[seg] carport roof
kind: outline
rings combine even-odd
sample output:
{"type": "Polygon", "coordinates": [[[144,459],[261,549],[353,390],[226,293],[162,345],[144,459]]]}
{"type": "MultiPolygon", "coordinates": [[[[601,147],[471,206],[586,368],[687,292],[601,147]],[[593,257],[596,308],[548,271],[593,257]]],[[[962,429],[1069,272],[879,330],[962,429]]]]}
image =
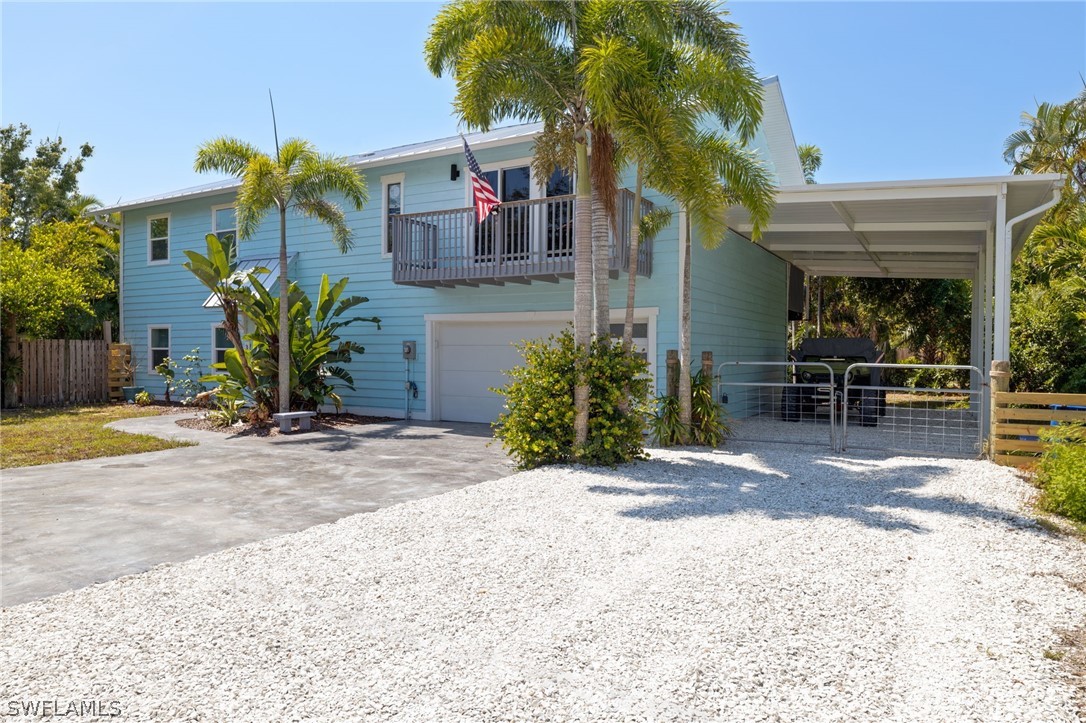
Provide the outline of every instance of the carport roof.
{"type": "MultiPolygon", "coordinates": [[[[759,241],[760,245],[812,275],[911,278],[974,278],[980,253],[997,224],[997,203],[1002,193],[1006,193],[1005,219],[1013,218],[1050,200],[1063,179],[1059,174],[806,185],[780,187],[770,226],[759,241]]],[[[1033,227],[1040,221],[1039,215],[1025,219],[1012,229],[1012,258],[1017,255],[1033,227]]],[[[729,226],[748,238],[752,230],[746,210],[737,206],[729,211],[729,226]]]]}

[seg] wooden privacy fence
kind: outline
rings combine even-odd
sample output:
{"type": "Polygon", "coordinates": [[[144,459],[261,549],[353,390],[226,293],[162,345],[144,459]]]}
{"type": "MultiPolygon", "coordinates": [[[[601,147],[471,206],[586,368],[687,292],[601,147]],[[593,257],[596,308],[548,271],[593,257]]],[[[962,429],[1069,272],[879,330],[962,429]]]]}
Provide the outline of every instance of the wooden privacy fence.
{"type": "Polygon", "coordinates": [[[994,395],[992,448],[995,461],[1000,464],[1027,468],[1033,466],[1046,447],[1045,441],[1041,438],[1044,433],[1054,430],[1052,423],[1073,422],[1086,422],[1086,394],[1016,393],[997,391],[994,395]],[[1084,409],[1070,409],[1066,407],[1081,407],[1084,409]]]}
{"type": "Polygon", "coordinates": [[[16,404],[27,406],[44,406],[60,404],[106,402],[109,398],[109,344],[103,340],[34,340],[18,342],[18,351],[23,371],[22,378],[16,386],[16,404]]]}

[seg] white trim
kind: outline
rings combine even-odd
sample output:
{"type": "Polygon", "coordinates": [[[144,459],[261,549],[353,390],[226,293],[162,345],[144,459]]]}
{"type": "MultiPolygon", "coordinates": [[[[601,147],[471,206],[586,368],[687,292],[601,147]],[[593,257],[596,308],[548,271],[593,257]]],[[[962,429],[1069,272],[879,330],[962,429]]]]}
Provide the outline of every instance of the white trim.
{"type": "Polygon", "coordinates": [[[160,349],[163,347],[152,347],[152,330],[157,329],[166,329],[168,333],[168,344],[166,348],[167,356],[172,358],[172,346],[173,340],[171,324],[147,324],[147,365],[146,372],[150,374],[154,373],[153,354],[153,349],[160,349]]]}
{"type": "MultiPolygon", "coordinates": [[[[493,190],[501,198],[500,175],[501,170],[528,166],[529,170],[530,199],[538,199],[543,197],[545,190],[539,182],[532,166],[532,156],[479,164],[482,171],[499,171],[499,187],[493,190]]],[[[460,174],[464,182],[464,207],[471,207],[472,189],[470,174],[465,165],[464,171],[460,174]]]]}
{"type": "Polygon", "coordinates": [[[380,177],[381,189],[380,240],[380,252],[382,258],[391,258],[392,252],[389,246],[387,216],[387,189],[389,185],[398,183],[400,187],[400,212],[404,214],[405,188],[405,173],[401,172],[394,174],[389,174],[380,177]]]}
{"type": "MultiPolygon", "coordinates": [[[[225,325],[224,321],[211,322],[211,342],[210,347],[211,353],[209,366],[217,362],[216,358],[218,349],[216,342],[216,331],[219,329],[225,329],[225,325]]],[[[235,347],[231,346],[222,348],[225,350],[235,347]]],[[[226,341],[229,341],[228,336],[226,341]]],[[[242,318],[246,318],[243,315],[242,318]]]]}
{"type": "MultiPolygon", "coordinates": [[[[148,266],[155,265],[164,265],[170,263],[171,251],[172,220],[170,212],[147,216],[146,223],[147,262],[148,266]],[[151,225],[153,221],[158,220],[163,218],[167,219],[167,234],[166,238],[167,246],[167,254],[165,259],[152,259],[152,246],[151,225]]],[[[158,239],[162,237],[154,237],[158,239]]]]}
{"type": "MultiPolygon", "coordinates": [[[[425,323],[425,364],[426,404],[424,412],[416,418],[432,421],[440,420],[439,391],[436,384],[440,339],[438,324],[447,323],[512,322],[573,321],[573,310],[556,311],[494,312],[466,313],[445,313],[425,314],[423,318],[425,323]]],[[[660,307],[634,307],[635,322],[648,323],[646,351],[649,365],[649,372],[656,384],[657,372],[657,318],[660,307]]],[[[625,318],[625,307],[611,308],[610,323],[623,322],[625,318]]]]}
{"type": "MultiPolygon", "coordinates": [[[[1050,183],[1055,184],[1062,181],[1063,176],[1059,174],[1031,174],[1021,175],[919,179],[888,181],[881,181],[811,184],[779,187],[778,191],[783,194],[798,195],[817,195],[827,191],[898,189],[915,188],[923,190],[932,188],[973,187],[984,184],[988,190],[985,195],[994,195],[999,192],[1000,184],[1022,185],[1050,183]]],[[[950,193],[946,195],[954,196],[958,194],[950,193]]],[[[836,198],[832,200],[845,200],[836,198]]]]}
{"type": "MultiPolygon", "coordinates": [[[[433,142],[446,141],[448,145],[416,151],[406,151],[381,156],[394,148],[373,153],[378,158],[353,160],[353,155],[348,157],[351,167],[358,170],[364,170],[410,161],[439,157],[453,158],[464,153],[462,143],[459,137],[430,141],[433,142]]],[[[123,203],[97,210],[98,213],[109,213],[119,211],[126,211],[160,205],[180,200],[190,200],[217,195],[235,194],[240,184],[240,179],[226,179],[210,188],[197,187],[190,191],[183,189],[148,198],[136,199],[130,203],[123,203]]],[[[543,131],[540,123],[538,128],[518,132],[515,127],[507,128],[516,134],[496,139],[483,141],[468,139],[473,151],[497,148],[515,144],[532,142],[543,131]]],[[[494,129],[498,131],[507,129],[494,129]]]]}
{"type": "Polygon", "coordinates": [[[222,231],[233,230],[236,234],[237,230],[236,209],[236,203],[228,203],[226,204],[218,204],[210,206],[211,218],[211,225],[212,233],[218,233],[222,231]],[[217,226],[217,217],[216,212],[224,209],[231,209],[235,210],[235,223],[233,227],[229,229],[219,229],[217,226]]]}
{"type": "Polygon", "coordinates": [[[123,343],[126,337],[124,322],[124,299],[125,265],[124,261],[125,253],[125,216],[122,212],[119,234],[118,257],[119,257],[118,300],[118,328],[115,341],[119,343],[123,343]]]}

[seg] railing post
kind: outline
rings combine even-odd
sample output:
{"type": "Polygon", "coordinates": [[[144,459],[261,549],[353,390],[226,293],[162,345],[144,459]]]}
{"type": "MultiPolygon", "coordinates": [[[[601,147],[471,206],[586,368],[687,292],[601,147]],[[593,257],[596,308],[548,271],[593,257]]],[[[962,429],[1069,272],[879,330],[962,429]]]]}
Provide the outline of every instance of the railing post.
{"type": "Polygon", "coordinates": [[[670,349],[666,353],[666,392],[667,396],[677,397],[679,385],[679,363],[678,350],[670,349]]]}
{"type": "Polygon", "coordinates": [[[701,357],[701,369],[704,376],[711,379],[712,377],[714,364],[713,361],[713,351],[703,351],[701,357]]]}
{"type": "Polygon", "coordinates": [[[988,459],[995,460],[995,450],[997,423],[997,415],[998,409],[996,403],[998,394],[1009,392],[1010,370],[1010,362],[1005,360],[993,360],[990,372],[990,388],[991,394],[989,405],[990,426],[988,440],[988,459]]]}

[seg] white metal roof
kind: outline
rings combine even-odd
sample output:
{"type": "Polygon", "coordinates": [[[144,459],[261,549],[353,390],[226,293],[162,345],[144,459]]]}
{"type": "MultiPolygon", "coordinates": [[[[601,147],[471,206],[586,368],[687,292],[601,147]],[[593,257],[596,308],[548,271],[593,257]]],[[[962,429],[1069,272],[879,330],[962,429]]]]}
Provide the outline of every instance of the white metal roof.
{"type": "MultiPolygon", "coordinates": [[[[232,278],[236,278],[245,286],[251,286],[247,280],[249,274],[253,274],[262,285],[270,290],[272,286],[278,282],[279,276],[279,255],[261,257],[253,257],[239,260],[232,278]]],[[[221,301],[217,293],[212,293],[203,304],[203,308],[213,308],[222,306],[221,301]]],[[[297,255],[297,251],[288,255],[288,269],[293,265],[297,255]]]]}
{"type": "MultiPolygon", "coordinates": [[[[407,160],[443,155],[462,150],[462,140],[458,135],[435,140],[399,146],[376,151],[348,156],[347,161],[356,168],[367,168],[407,160]]],[[[197,198],[220,194],[234,190],[241,184],[238,178],[230,178],[196,186],[146,197],[95,210],[95,214],[105,214],[159,204],[166,201],[197,198]]],[[[474,151],[521,141],[536,136],[542,129],[542,123],[532,123],[498,128],[490,131],[464,134],[474,151]]]]}
{"type": "MultiPolygon", "coordinates": [[[[1011,219],[1050,200],[1063,179],[1057,174],[802,185],[780,188],[770,226],[758,243],[811,275],[916,278],[973,278],[989,232],[995,232],[997,199],[1006,188],[1006,219],[1011,219]]],[[[1030,231],[1040,219],[1039,215],[1022,221],[1013,228],[1012,249],[1016,256],[1030,231]]],[[[729,226],[748,238],[752,230],[746,210],[738,207],[729,210],[729,226]]]]}

